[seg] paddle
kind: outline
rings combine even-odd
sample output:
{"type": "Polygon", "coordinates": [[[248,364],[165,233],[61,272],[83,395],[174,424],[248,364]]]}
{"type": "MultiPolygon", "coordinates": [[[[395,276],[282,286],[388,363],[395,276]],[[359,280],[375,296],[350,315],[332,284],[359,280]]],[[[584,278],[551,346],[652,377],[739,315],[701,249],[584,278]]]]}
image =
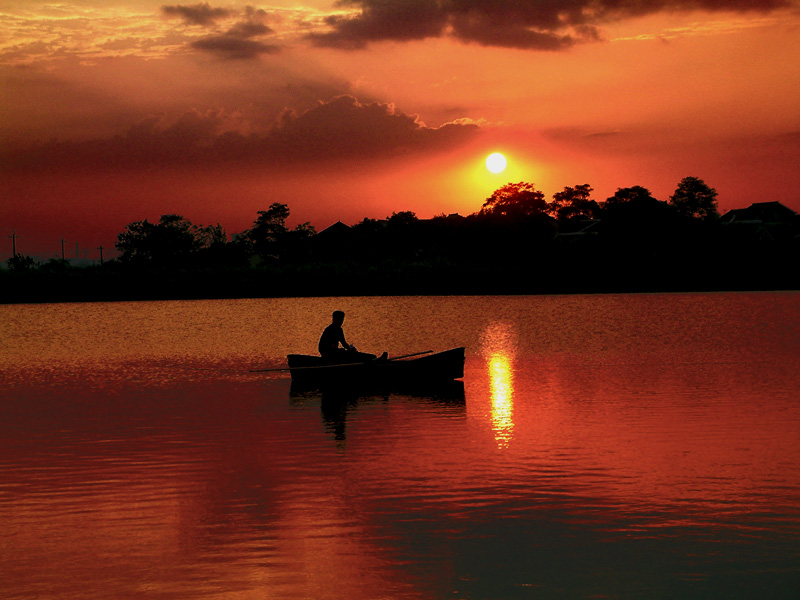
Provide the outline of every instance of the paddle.
{"type": "Polygon", "coordinates": [[[249,372],[255,373],[256,372],[275,372],[295,370],[304,370],[325,369],[356,366],[362,366],[366,363],[360,362],[355,362],[351,363],[339,363],[320,365],[315,366],[274,368],[268,369],[250,370],[249,372]]]}
{"type": "MultiPolygon", "coordinates": [[[[364,363],[357,362],[355,363],[346,363],[330,365],[323,365],[303,367],[294,367],[293,370],[297,370],[322,369],[326,368],[337,367],[354,366],[363,365],[364,363]]],[[[433,353],[433,350],[418,352],[390,358],[387,362],[433,353]]],[[[251,370],[248,372],[275,372],[292,370],[288,367],[281,368],[261,369],[255,370],[251,370]]]]}
{"type": "Polygon", "coordinates": [[[429,351],[425,351],[394,357],[387,359],[391,361],[427,354],[433,353],[433,350],[427,350],[429,351]]]}

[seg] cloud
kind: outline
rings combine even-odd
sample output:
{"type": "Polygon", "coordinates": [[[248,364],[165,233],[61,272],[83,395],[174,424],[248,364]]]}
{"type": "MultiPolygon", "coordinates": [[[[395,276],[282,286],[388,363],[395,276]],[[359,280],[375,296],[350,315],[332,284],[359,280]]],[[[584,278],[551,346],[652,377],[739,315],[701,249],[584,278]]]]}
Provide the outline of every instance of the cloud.
{"type": "Polygon", "coordinates": [[[268,132],[260,134],[247,133],[253,128],[240,114],[221,111],[191,111],[170,122],[162,118],[145,119],[129,129],[124,135],[92,140],[55,142],[27,147],[7,147],[0,151],[0,163],[5,171],[29,171],[69,169],[94,170],[149,167],[165,168],[192,165],[210,166],[224,164],[246,166],[280,165],[306,161],[325,162],[356,158],[365,159],[395,157],[402,155],[435,152],[467,142],[480,132],[481,126],[464,118],[435,128],[426,126],[415,116],[398,111],[391,103],[362,103],[352,96],[338,96],[300,113],[286,109],[268,132]]]}
{"type": "Polygon", "coordinates": [[[419,121],[417,116],[399,112],[393,104],[376,102],[372,103],[360,103],[355,97],[344,95],[319,104],[300,115],[289,109],[282,114],[270,135],[271,145],[282,153],[300,158],[324,158],[384,156],[438,149],[465,141],[478,132],[479,126],[471,122],[449,123],[437,128],[432,128],[419,121]]]}
{"type": "Polygon", "coordinates": [[[447,23],[447,17],[438,3],[425,0],[375,1],[341,0],[341,5],[361,5],[363,11],[357,16],[346,16],[334,15],[326,18],[325,23],[333,29],[327,33],[313,33],[309,36],[316,44],[340,47],[359,48],[372,41],[389,40],[407,41],[435,37],[441,34],[447,23]]]}
{"type": "Polygon", "coordinates": [[[276,32],[264,22],[270,17],[266,11],[249,6],[245,10],[242,20],[236,23],[223,33],[202,38],[191,43],[192,48],[215,53],[224,58],[231,59],[252,59],[262,54],[279,52],[280,46],[266,43],[254,38],[259,38],[276,32]]]}
{"type": "Polygon", "coordinates": [[[264,43],[256,40],[244,39],[240,37],[225,35],[204,38],[191,43],[191,47],[200,50],[212,52],[229,59],[252,59],[262,54],[275,53],[281,49],[277,46],[264,43]]]}
{"type": "Polygon", "coordinates": [[[434,37],[451,36],[463,42],[491,46],[541,50],[560,50],[580,43],[602,40],[600,26],[605,23],[667,11],[686,10],[729,11],[737,12],[758,11],[764,12],[793,5],[796,0],[554,0],[550,2],[522,2],[518,0],[472,0],[465,2],[457,0],[340,0],[339,5],[361,9],[354,14],[329,16],[326,20],[329,31],[311,33],[308,37],[314,44],[348,49],[361,48],[373,41],[411,41],[434,37]]]}
{"type": "Polygon", "coordinates": [[[161,8],[162,14],[168,17],[176,17],[181,18],[186,24],[204,26],[213,25],[217,20],[228,17],[233,13],[229,10],[224,8],[217,8],[213,7],[208,3],[199,3],[195,5],[163,5],[161,8]]]}

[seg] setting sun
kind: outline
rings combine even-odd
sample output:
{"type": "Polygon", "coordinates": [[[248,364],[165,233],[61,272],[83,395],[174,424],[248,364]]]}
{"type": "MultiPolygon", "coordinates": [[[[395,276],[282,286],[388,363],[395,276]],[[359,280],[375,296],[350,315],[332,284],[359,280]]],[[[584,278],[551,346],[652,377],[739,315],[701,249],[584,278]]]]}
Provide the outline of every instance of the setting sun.
{"type": "Polygon", "coordinates": [[[500,173],[505,170],[507,165],[507,161],[503,154],[497,153],[493,153],[487,157],[486,162],[486,167],[490,172],[495,173],[500,173]]]}

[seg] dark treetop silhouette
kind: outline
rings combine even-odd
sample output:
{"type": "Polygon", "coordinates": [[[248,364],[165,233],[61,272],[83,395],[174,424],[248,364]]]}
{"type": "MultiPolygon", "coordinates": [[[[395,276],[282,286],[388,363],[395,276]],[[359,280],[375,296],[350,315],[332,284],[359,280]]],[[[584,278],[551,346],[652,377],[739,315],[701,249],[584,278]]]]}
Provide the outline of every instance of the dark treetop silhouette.
{"type": "Polygon", "coordinates": [[[768,289],[797,289],[800,285],[800,224],[796,212],[776,202],[762,203],[718,217],[716,191],[696,177],[685,177],[667,202],[659,201],[643,186],[622,187],[604,201],[593,200],[589,183],[564,188],[548,202],[532,182],[509,183],[495,191],[477,212],[467,216],[443,214],[423,221],[410,211],[395,212],[385,219],[366,218],[352,227],[339,222],[318,233],[307,223],[288,229],[289,206],[277,202],[259,212],[251,228],[230,238],[220,225],[198,226],[179,215],[163,215],[158,222],[139,221],[129,224],[117,239],[118,258],[93,267],[75,268],[68,261],[53,259],[43,264],[17,253],[0,272],[0,302],[241,297],[440,294],[561,293],[768,289]],[[779,205],[782,210],[755,210],[766,205],[779,205]],[[738,216],[748,209],[748,219],[738,216]]]}

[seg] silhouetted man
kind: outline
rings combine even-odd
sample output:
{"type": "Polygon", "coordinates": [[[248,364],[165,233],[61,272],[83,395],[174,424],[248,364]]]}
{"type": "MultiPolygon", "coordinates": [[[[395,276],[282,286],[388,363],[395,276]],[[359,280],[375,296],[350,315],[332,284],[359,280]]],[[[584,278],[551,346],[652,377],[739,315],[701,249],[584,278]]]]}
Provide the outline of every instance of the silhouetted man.
{"type": "Polygon", "coordinates": [[[332,313],[332,323],[325,328],[319,340],[318,346],[318,350],[321,356],[328,361],[333,362],[357,362],[377,359],[376,355],[358,352],[355,347],[346,341],[342,327],[345,316],[345,312],[337,310],[332,313]]]}

